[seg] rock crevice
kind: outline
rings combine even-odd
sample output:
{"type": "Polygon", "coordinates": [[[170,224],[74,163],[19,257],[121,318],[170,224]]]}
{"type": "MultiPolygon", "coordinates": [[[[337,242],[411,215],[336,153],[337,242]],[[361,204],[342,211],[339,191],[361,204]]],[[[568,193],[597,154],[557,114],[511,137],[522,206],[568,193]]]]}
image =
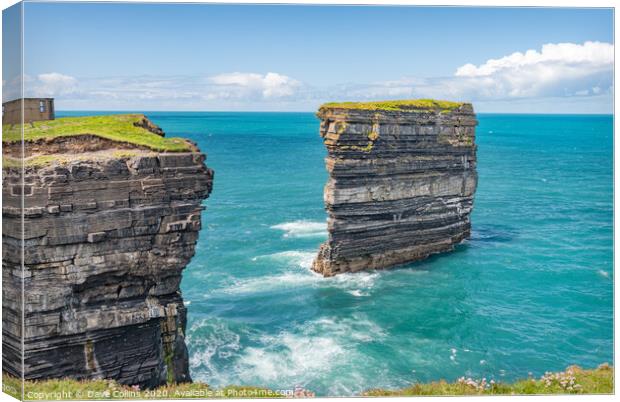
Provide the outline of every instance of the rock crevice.
{"type": "Polygon", "coordinates": [[[321,107],[317,115],[321,121],[320,133],[328,152],[326,162],[329,178],[324,191],[325,206],[328,213],[328,239],[321,247],[313,265],[314,270],[326,276],[355,271],[386,268],[422,259],[432,254],[451,250],[458,243],[469,236],[474,193],[477,185],[475,132],[477,122],[471,104],[439,103],[429,101],[421,107],[398,107],[398,103],[388,108],[374,107],[370,104],[329,104],[321,107]]]}

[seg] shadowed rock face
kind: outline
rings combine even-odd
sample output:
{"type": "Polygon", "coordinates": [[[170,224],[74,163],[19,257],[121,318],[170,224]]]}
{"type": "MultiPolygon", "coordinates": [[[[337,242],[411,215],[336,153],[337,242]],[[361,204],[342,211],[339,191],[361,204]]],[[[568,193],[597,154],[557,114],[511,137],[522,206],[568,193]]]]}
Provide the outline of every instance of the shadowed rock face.
{"type": "Polygon", "coordinates": [[[105,156],[92,159],[81,159],[39,167],[27,167],[24,173],[24,273],[21,269],[20,174],[19,169],[5,168],[3,186],[3,367],[9,374],[20,375],[22,371],[20,336],[24,339],[24,375],[26,379],[61,378],[111,378],[123,383],[152,387],[167,381],[190,381],[187,350],[184,340],[186,313],[179,287],[182,271],[193,255],[201,223],[202,202],[212,190],[213,172],[204,165],[205,156],[197,152],[183,153],[146,153],[122,157],[105,156]],[[24,296],[24,318],[22,334],[22,275],[24,296]]]}
{"type": "Polygon", "coordinates": [[[321,120],[320,132],[328,152],[326,163],[329,179],[324,191],[324,197],[328,218],[329,239],[321,247],[313,265],[314,270],[326,276],[355,271],[386,268],[425,258],[432,254],[452,250],[454,245],[470,236],[470,216],[477,182],[475,132],[477,121],[470,104],[464,104],[452,109],[364,110],[322,106],[317,115],[321,120]]]}

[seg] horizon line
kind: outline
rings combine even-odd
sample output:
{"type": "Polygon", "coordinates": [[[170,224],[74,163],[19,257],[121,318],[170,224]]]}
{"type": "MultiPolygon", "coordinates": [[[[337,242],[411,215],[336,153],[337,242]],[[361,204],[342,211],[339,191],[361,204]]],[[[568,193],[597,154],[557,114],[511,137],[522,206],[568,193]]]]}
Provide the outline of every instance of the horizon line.
{"type": "MultiPolygon", "coordinates": [[[[127,110],[115,109],[56,109],[56,114],[66,112],[105,112],[138,113],[211,113],[310,113],[314,114],[316,111],[299,110],[299,111],[284,110],[280,111],[276,110],[271,110],[267,111],[263,110],[137,110],[125,109],[127,110]]],[[[594,115],[615,116],[615,112],[609,113],[574,113],[552,112],[547,113],[535,112],[475,112],[476,115],[483,114],[502,114],[525,115],[594,115]]]]}

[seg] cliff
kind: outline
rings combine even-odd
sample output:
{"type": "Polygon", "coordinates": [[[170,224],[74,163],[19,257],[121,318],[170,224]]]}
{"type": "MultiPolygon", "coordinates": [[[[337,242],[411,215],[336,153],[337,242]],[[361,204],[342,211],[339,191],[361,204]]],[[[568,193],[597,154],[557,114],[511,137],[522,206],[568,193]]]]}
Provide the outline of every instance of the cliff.
{"type": "Polygon", "coordinates": [[[470,216],[477,182],[475,132],[477,122],[471,104],[428,100],[359,103],[330,103],[322,106],[317,115],[321,119],[320,132],[328,152],[326,162],[329,178],[324,191],[325,206],[328,213],[328,239],[321,247],[313,265],[314,270],[327,276],[370,269],[381,269],[422,259],[432,254],[452,250],[455,244],[470,236],[470,216]]]}
{"type": "Polygon", "coordinates": [[[163,138],[159,129],[139,114],[82,118],[67,118],[25,126],[24,171],[20,167],[20,136],[8,129],[3,138],[4,159],[3,174],[3,368],[11,375],[21,375],[21,340],[23,336],[24,374],[25,379],[63,378],[109,378],[122,383],[153,387],[166,382],[190,381],[187,350],[184,340],[186,312],[179,287],[182,271],[193,255],[201,223],[201,204],[212,189],[213,172],[204,165],[205,157],[192,143],[184,140],[163,138]],[[22,254],[22,213],[24,218],[22,254]]]}

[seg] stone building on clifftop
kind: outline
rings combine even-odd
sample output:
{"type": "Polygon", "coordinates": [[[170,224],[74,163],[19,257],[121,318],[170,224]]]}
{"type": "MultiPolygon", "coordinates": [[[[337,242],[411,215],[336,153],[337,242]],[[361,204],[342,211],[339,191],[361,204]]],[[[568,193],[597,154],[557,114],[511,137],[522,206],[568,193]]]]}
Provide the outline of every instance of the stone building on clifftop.
{"type": "Polygon", "coordinates": [[[2,124],[22,124],[22,103],[24,112],[23,123],[30,123],[35,121],[52,120],[55,120],[54,98],[21,98],[3,103],[2,124]]]}

